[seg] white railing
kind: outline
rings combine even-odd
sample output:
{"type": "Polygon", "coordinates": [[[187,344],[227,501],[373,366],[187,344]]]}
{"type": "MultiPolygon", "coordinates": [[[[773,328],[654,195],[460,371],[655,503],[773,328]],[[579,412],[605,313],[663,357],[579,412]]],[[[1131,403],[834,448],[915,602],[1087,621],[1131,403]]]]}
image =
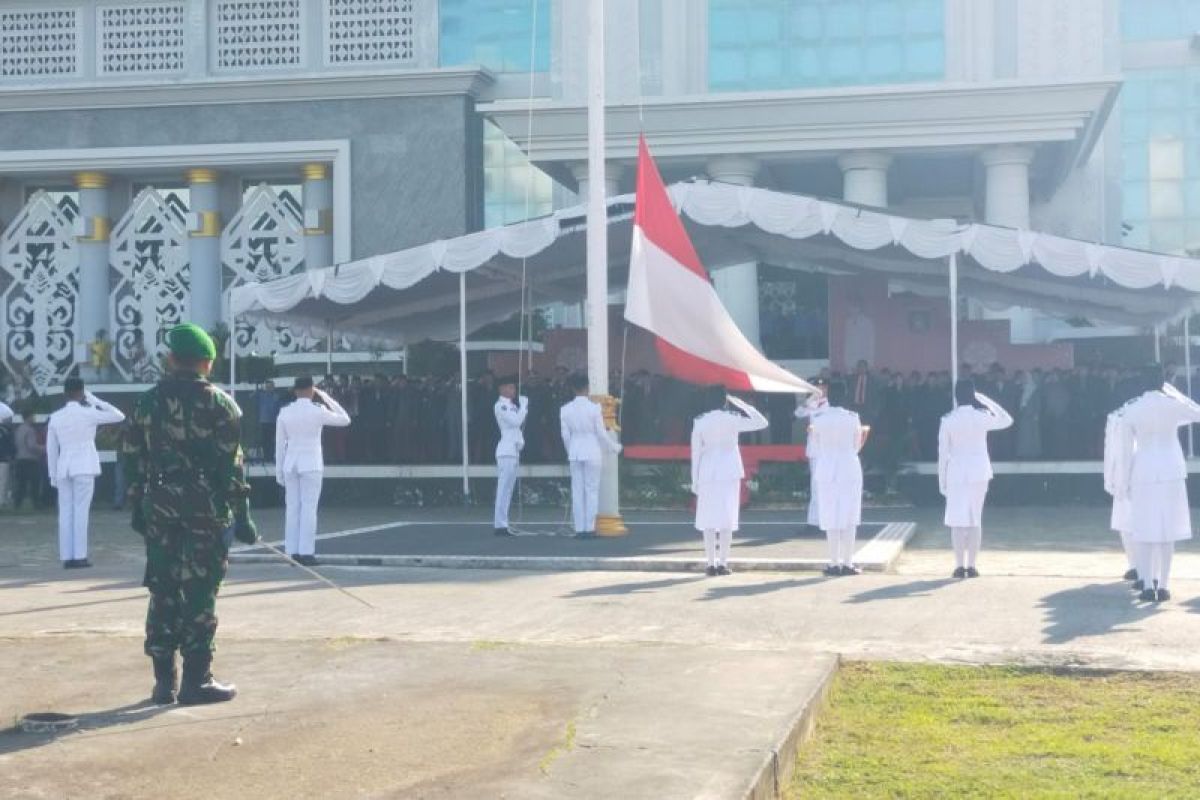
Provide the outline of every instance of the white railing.
{"type": "Polygon", "coordinates": [[[37,88],[48,85],[153,83],[186,80],[226,80],[249,76],[413,69],[437,67],[438,4],[433,0],[44,0],[33,2],[0,0],[0,89],[37,88]]]}

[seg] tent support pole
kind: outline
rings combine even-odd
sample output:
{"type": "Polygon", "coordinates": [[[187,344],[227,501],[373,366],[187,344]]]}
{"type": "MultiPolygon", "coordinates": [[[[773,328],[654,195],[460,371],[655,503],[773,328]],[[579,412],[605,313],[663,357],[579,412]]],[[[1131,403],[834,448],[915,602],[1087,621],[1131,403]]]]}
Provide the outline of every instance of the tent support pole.
{"type": "Polygon", "coordinates": [[[469,474],[468,412],[467,405],[468,395],[467,386],[466,295],[465,272],[459,274],[459,318],[460,382],[462,482],[465,500],[470,498],[469,474]]]}
{"type": "Polygon", "coordinates": [[[236,314],[233,305],[232,291],[228,296],[229,310],[228,324],[229,328],[228,341],[230,369],[230,396],[234,398],[236,403],[236,369],[237,365],[236,346],[236,314]]]}
{"type": "Polygon", "coordinates": [[[957,383],[959,378],[958,315],[958,268],[957,253],[952,253],[949,257],[949,302],[950,324],[951,374],[952,379],[951,394],[951,408],[954,404],[954,387],[957,383]]]}
{"type": "Polygon", "coordinates": [[[331,321],[327,321],[327,338],[326,361],[326,376],[332,376],[333,372],[333,329],[331,321]]]}
{"type": "MultiPolygon", "coordinates": [[[[1186,380],[1186,389],[1189,400],[1193,397],[1193,383],[1191,357],[1190,320],[1191,315],[1189,312],[1184,318],[1183,323],[1184,345],[1184,360],[1186,380]]],[[[1188,458],[1195,458],[1194,445],[1194,425],[1188,424],[1188,458]]]]}

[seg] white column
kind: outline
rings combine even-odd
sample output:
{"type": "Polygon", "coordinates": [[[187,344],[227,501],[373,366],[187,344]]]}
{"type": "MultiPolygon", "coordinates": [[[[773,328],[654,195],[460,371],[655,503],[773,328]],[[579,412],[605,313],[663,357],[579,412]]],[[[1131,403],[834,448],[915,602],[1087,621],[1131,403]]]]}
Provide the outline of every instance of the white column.
{"type": "Polygon", "coordinates": [[[843,173],[843,197],[847,202],[884,209],[888,204],[888,171],[893,157],[885,153],[866,151],[858,151],[845,154],[838,159],[838,163],[843,173]]]}
{"type": "Polygon", "coordinates": [[[190,211],[189,240],[190,284],[189,314],[191,321],[207,330],[212,330],[221,319],[223,284],[220,257],[220,239],[221,229],[219,188],[217,171],[207,168],[189,169],[186,176],[189,185],[190,211]]]}
{"type": "Polygon", "coordinates": [[[79,250],[79,287],[76,312],[78,330],[76,362],[84,366],[82,373],[87,380],[98,380],[101,374],[90,367],[90,345],[102,329],[111,338],[109,319],[109,248],[110,230],[108,176],[98,172],[80,172],[75,177],[79,195],[81,233],[77,238],[79,250]]]}
{"type": "MultiPolygon", "coordinates": [[[[618,194],[621,179],[626,169],[625,165],[618,162],[609,160],[604,163],[604,173],[603,180],[605,197],[612,197],[618,194]]],[[[588,161],[570,163],[569,168],[578,185],[577,195],[580,202],[585,203],[589,202],[590,187],[589,168],[588,161]]]]}
{"type": "Polygon", "coordinates": [[[304,222],[305,265],[308,270],[321,269],[333,265],[333,245],[332,226],[333,222],[332,185],[328,165],[321,163],[305,164],[302,171],[303,179],[302,197],[304,222]]]}
{"type": "MultiPolygon", "coordinates": [[[[1023,229],[1030,228],[1030,204],[1029,171],[1035,152],[1030,146],[1005,145],[992,148],[983,152],[981,159],[986,171],[985,221],[990,224],[1023,229]]],[[[1029,343],[1034,341],[1034,311],[1027,308],[1014,308],[998,314],[985,312],[985,318],[1010,320],[1010,340],[1015,343],[1029,343]]]]}
{"type": "MultiPolygon", "coordinates": [[[[760,346],[760,323],[758,271],[756,262],[747,262],[712,270],[713,283],[718,295],[743,334],[756,347],[760,346]]],[[[707,163],[706,172],[712,180],[741,186],[753,186],[761,165],[756,158],[738,155],[715,157],[707,163]]]]}

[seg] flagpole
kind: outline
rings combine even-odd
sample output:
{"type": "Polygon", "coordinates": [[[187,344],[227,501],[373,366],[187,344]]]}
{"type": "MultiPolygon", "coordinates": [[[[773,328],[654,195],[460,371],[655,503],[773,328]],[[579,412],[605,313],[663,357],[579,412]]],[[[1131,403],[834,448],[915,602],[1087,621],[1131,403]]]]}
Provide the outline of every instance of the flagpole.
{"type": "MultiPolygon", "coordinates": [[[[587,234],[586,238],[587,284],[588,375],[591,394],[599,399],[603,407],[606,424],[610,429],[615,427],[616,403],[609,394],[608,277],[608,257],[605,159],[605,4],[603,0],[592,0],[588,4],[588,86],[587,97],[588,151],[587,234]]],[[[616,536],[626,533],[619,510],[618,460],[608,453],[603,463],[596,529],[597,535],[616,536]]]]}

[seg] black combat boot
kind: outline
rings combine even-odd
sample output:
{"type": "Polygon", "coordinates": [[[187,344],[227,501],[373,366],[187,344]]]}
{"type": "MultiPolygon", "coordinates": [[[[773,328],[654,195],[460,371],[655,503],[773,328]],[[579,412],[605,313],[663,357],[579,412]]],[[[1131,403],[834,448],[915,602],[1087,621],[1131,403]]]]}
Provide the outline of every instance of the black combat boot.
{"type": "Polygon", "coordinates": [[[167,656],[157,656],[153,658],[153,665],[156,683],[152,692],[151,701],[158,705],[169,705],[175,703],[177,690],[178,676],[179,678],[174,652],[167,656]]]}
{"type": "Polygon", "coordinates": [[[237,695],[236,686],[221,684],[214,679],[210,670],[212,657],[210,653],[185,656],[181,683],[178,699],[179,705],[199,705],[210,704],[232,700],[237,695]]]}

